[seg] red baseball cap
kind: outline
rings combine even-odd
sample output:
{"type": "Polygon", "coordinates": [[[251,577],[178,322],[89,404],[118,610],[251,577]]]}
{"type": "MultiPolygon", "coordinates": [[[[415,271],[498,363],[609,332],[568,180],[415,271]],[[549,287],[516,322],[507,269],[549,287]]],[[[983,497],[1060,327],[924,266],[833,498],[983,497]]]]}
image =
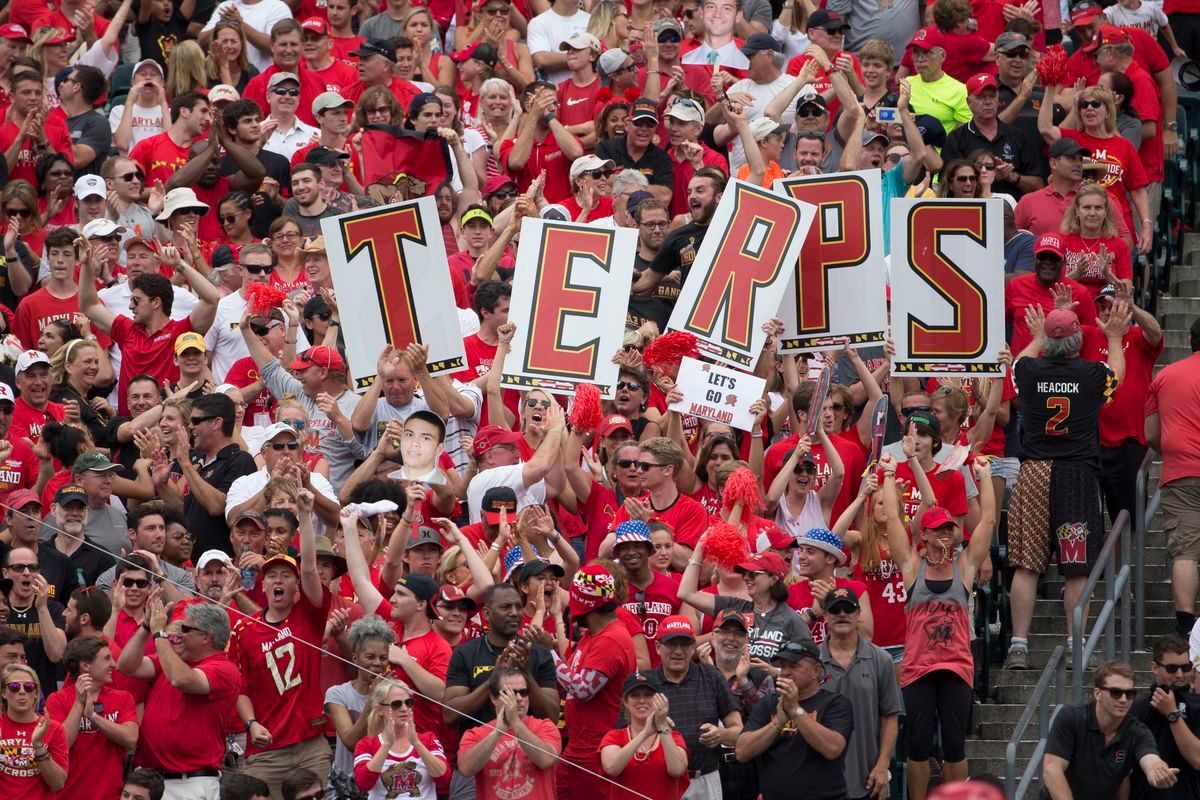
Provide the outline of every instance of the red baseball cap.
{"type": "Polygon", "coordinates": [[[971,77],[966,83],[966,87],[969,95],[980,95],[984,89],[990,88],[998,90],[999,86],[998,82],[995,76],[987,73],[980,73],[971,77]]]}
{"type": "Polygon", "coordinates": [[[1084,27],[1090,25],[1095,18],[1103,13],[1103,9],[1098,5],[1089,3],[1085,3],[1076,7],[1070,16],[1070,22],[1073,27],[1084,27]]]}
{"type": "Polygon", "coordinates": [[[482,457],[487,451],[496,446],[515,446],[522,437],[519,432],[510,431],[494,425],[485,425],[478,429],[473,441],[473,450],[476,457],[482,457]]]}
{"type": "Polygon", "coordinates": [[[766,527],[761,535],[765,540],[768,548],[781,550],[796,546],[797,543],[795,538],[788,534],[783,532],[776,526],[766,527]]]}
{"type": "Polygon", "coordinates": [[[1043,252],[1051,252],[1056,254],[1060,258],[1065,258],[1065,243],[1063,237],[1058,233],[1049,232],[1039,235],[1035,241],[1034,250],[1034,255],[1043,252]]]}
{"type": "Polygon", "coordinates": [[[746,615],[732,608],[725,608],[716,615],[713,625],[714,630],[721,628],[728,622],[733,622],[738,625],[744,630],[748,631],[750,626],[746,615]]]}
{"type": "Polygon", "coordinates": [[[940,506],[936,506],[927,510],[921,517],[920,524],[920,529],[934,529],[949,525],[956,525],[955,520],[948,510],[940,506]]]}
{"type": "Polygon", "coordinates": [[[319,345],[310,348],[301,354],[290,364],[289,368],[293,370],[302,370],[312,366],[316,366],[335,371],[346,372],[346,365],[336,348],[323,345],[319,345]]]}
{"type": "Polygon", "coordinates": [[[1044,323],[1044,329],[1046,337],[1057,339],[1066,337],[1080,331],[1080,324],[1077,315],[1069,309],[1055,309],[1046,316],[1044,323]]]}
{"type": "Polygon", "coordinates": [[[633,431],[631,423],[625,416],[618,414],[613,414],[604,418],[600,426],[599,431],[600,436],[609,436],[616,431],[623,429],[627,431],[632,435],[633,431]]]}
{"type": "Polygon", "coordinates": [[[665,618],[660,624],[657,630],[656,641],[665,642],[675,638],[684,637],[694,640],[696,635],[691,621],[684,615],[672,615],[665,618]]]}
{"type": "Polygon", "coordinates": [[[768,551],[757,555],[737,565],[736,569],[744,571],[763,571],[781,578],[785,577],[788,571],[788,567],[784,561],[778,554],[768,551]]]}
{"type": "Polygon", "coordinates": [[[15,510],[19,510],[30,504],[37,504],[40,508],[42,504],[38,494],[28,489],[20,489],[10,493],[5,501],[5,505],[10,508],[15,510]]]}
{"type": "Polygon", "coordinates": [[[1103,25],[1097,32],[1092,42],[1081,48],[1082,52],[1088,54],[1092,54],[1102,46],[1126,43],[1130,43],[1130,38],[1127,32],[1119,27],[1111,25],[1103,25]]]}
{"type": "Polygon", "coordinates": [[[16,41],[24,41],[31,44],[32,40],[26,28],[18,24],[11,23],[0,26],[0,38],[10,39],[16,41]]]}
{"type": "Polygon", "coordinates": [[[909,44],[909,47],[927,51],[936,47],[945,48],[945,39],[942,33],[934,26],[919,29],[914,35],[909,44]]]}
{"type": "Polygon", "coordinates": [[[460,587],[450,584],[444,584],[439,588],[438,599],[445,603],[461,603],[468,604],[474,612],[478,607],[476,601],[469,597],[460,587]]]}
{"type": "Polygon", "coordinates": [[[311,31],[319,34],[323,36],[329,36],[330,34],[327,21],[319,17],[310,17],[305,19],[301,23],[301,28],[305,31],[311,31]]]}

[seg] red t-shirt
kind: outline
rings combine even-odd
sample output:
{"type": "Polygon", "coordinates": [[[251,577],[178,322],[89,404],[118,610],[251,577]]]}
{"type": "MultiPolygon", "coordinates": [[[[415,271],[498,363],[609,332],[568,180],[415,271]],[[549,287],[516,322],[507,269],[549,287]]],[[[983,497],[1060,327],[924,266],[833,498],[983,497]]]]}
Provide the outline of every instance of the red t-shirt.
{"type": "MultiPolygon", "coordinates": [[[[1030,305],[1039,305],[1047,314],[1055,307],[1050,287],[1043,285],[1033,273],[1018,275],[1005,284],[1005,322],[1012,325],[1010,348],[1015,358],[1030,342],[1032,337],[1025,320],[1025,308],[1030,305]]],[[[1075,311],[1082,325],[1094,325],[1096,320],[1094,303],[1090,300],[1091,294],[1083,285],[1064,276],[1060,282],[1071,288],[1072,298],[1078,300],[1075,311]]]]}
{"type": "Polygon", "coordinates": [[[557,93],[559,108],[556,116],[565,127],[595,121],[596,99],[601,87],[601,79],[597,76],[592,82],[584,86],[579,86],[575,84],[573,79],[566,80],[558,86],[557,93]]]}
{"type": "Polygon", "coordinates": [[[592,488],[581,515],[587,522],[584,563],[590,562],[598,556],[600,544],[614,527],[614,520],[620,505],[614,490],[597,481],[593,481],[592,488]]]}
{"type": "MultiPolygon", "coordinates": [[[[71,766],[61,796],[75,800],[109,800],[120,795],[123,784],[123,765],[126,749],[110,739],[94,724],[82,715],[78,724],[79,732],[70,750],[71,766]]],[[[129,693],[106,686],[101,687],[97,701],[104,706],[100,716],[119,725],[138,721],[134,699],[129,693]]],[[[45,711],[55,723],[63,724],[77,699],[74,680],[68,680],[64,687],[47,697],[45,711]]]]}
{"type": "Polygon", "coordinates": [[[188,662],[188,666],[203,671],[209,682],[211,691],[206,695],[186,694],[173,687],[164,675],[157,655],[151,657],[156,671],[145,706],[135,759],[136,764],[166,772],[186,772],[219,768],[222,763],[226,747],[225,734],[227,722],[235,710],[236,701],[241,689],[241,677],[236,666],[225,653],[219,653],[196,662],[188,662]]]}
{"type": "Polygon", "coordinates": [[[874,626],[871,642],[880,647],[885,647],[904,644],[906,636],[906,622],[905,609],[907,602],[907,592],[901,570],[896,564],[885,556],[874,571],[865,572],[857,562],[852,569],[853,578],[864,585],[869,596],[874,626]]]}
{"type": "Polygon", "coordinates": [[[35,349],[42,330],[49,322],[57,320],[70,320],[74,314],[79,312],[78,293],[66,298],[55,297],[45,288],[39,288],[22,299],[17,308],[12,330],[26,348],[35,349]]]}
{"type": "Polygon", "coordinates": [[[625,680],[637,667],[630,634],[620,621],[615,620],[595,635],[586,632],[570,654],[568,661],[572,668],[578,670],[592,670],[607,677],[606,685],[588,701],[582,701],[570,696],[566,697],[564,709],[565,728],[571,733],[564,754],[570,760],[589,765],[599,764],[598,745],[617,719],[621,708],[622,688],[625,680]]]}
{"type": "MultiPolygon", "coordinates": [[[[812,85],[817,93],[824,95],[832,91],[832,85],[828,71],[818,68],[814,81],[812,85]]],[[[805,53],[792,58],[788,63],[786,69],[787,74],[797,76],[811,57],[805,53]]],[[[830,59],[831,64],[835,64],[839,56],[846,55],[851,58],[854,71],[860,84],[865,85],[860,62],[856,56],[845,51],[841,51],[830,59]]],[[[836,119],[841,102],[834,97],[828,99],[829,120],[836,119]]]]}
{"type": "MultiPolygon", "coordinates": [[[[118,609],[113,638],[115,644],[123,649],[129,642],[141,624],[122,609],[118,609]]],[[[147,638],[145,646],[145,656],[151,656],[156,652],[153,638],[147,638]]]]}
{"type": "MultiPolygon", "coordinates": [[[[845,474],[841,488],[832,506],[830,518],[835,521],[857,493],[862,474],[866,468],[865,458],[861,447],[841,437],[834,436],[829,438],[843,462],[845,474]]],[[[788,451],[795,448],[800,438],[796,433],[768,448],[764,458],[764,486],[769,487],[785,462],[788,451]]],[[[817,468],[816,481],[812,488],[819,491],[830,477],[831,470],[825,455],[824,445],[818,443],[813,443],[811,453],[817,468]]]]}
{"type": "Polygon", "coordinates": [[[1077,280],[1090,292],[1087,300],[1080,298],[1081,302],[1094,302],[1099,292],[1108,282],[1104,277],[1104,265],[1100,256],[1100,247],[1104,248],[1110,257],[1109,267],[1118,278],[1125,280],[1132,280],[1132,263],[1130,249],[1127,243],[1118,236],[1107,237],[1085,238],[1079,234],[1063,234],[1065,240],[1066,250],[1064,273],[1070,273],[1083,262],[1085,271],[1077,280]]]}
{"type": "Polygon", "coordinates": [[[349,64],[355,64],[359,59],[355,56],[350,55],[365,41],[362,37],[356,36],[344,37],[332,36],[333,45],[332,50],[334,57],[340,59],[349,64]]]}
{"type": "MultiPolygon", "coordinates": [[[[408,110],[411,100],[422,91],[412,82],[398,78],[393,78],[389,88],[400,104],[403,109],[408,110]]],[[[361,81],[357,81],[347,87],[347,91],[342,92],[343,96],[357,104],[365,91],[368,87],[361,81]]]]}
{"type": "MultiPolygon", "coordinates": [[[[550,773],[556,765],[541,770],[532,762],[517,739],[509,735],[502,735],[494,746],[484,767],[475,777],[476,797],[480,800],[510,800],[515,797],[524,800],[556,800],[554,775],[550,773]]],[[[522,721],[541,742],[543,749],[557,754],[561,749],[561,735],[554,723],[542,718],[527,716],[522,721]]],[[[495,723],[486,723],[463,732],[459,747],[461,753],[473,748],[494,731],[495,723]]]]}
{"type": "MultiPolygon", "coordinates": [[[[695,171],[691,161],[684,159],[676,159],[675,147],[667,147],[667,154],[672,159],[673,171],[673,193],[669,207],[669,211],[672,216],[688,213],[687,194],[687,187],[695,171]]],[[[702,148],[702,165],[707,166],[713,166],[728,174],[729,166],[727,159],[719,153],[703,143],[699,142],[702,148]]]]}
{"type": "MultiPolygon", "coordinates": [[[[1150,75],[1170,67],[1170,60],[1154,37],[1144,30],[1122,26],[1121,30],[1129,36],[1134,49],[1133,61],[1150,75]]],[[[1085,53],[1081,50],[1076,50],[1066,62],[1066,85],[1071,86],[1078,78],[1083,78],[1089,86],[1096,84],[1101,72],[1092,54],[1085,53]]]]}
{"type": "Polygon", "coordinates": [[[650,655],[651,668],[657,668],[661,662],[655,646],[658,627],[666,617],[679,613],[681,602],[678,597],[678,583],[662,573],[651,570],[652,576],[650,584],[643,590],[636,587],[632,580],[628,580],[628,592],[627,601],[624,606],[640,623],[642,632],[645,636],[650,655]]]}
{"type": "MultiPolygon", "coordinates": [[[[1145,447],[1145,423],[1147,394],[1153,377],[1154,365],[1164,348],[1163,338],[1153,347],[1147,343],[1140,327],[1133,325],[1123,338],[1126,367],[1124,377],[1107,404],[1102,407],[1100,414],[1100,438],[1102,447],[1118,447],[1132,438],[1145,447]]],[[[1097,328],[1085,325],[1081,356],[1089,360],[1106,362],[1108,358],[1107,336],[1097,328]]]]}
{"type": "MultiPolygon", "coordinates": [[[[135,323],[128,316],[116,315],[111,330],[112,339],[121,347],[122,355],[120,377],[120,385],[128,385],[130,378],[141,373],[147,373],[173,383],[179,380],[179,370],[174,361],[174,341],[181,333],[194,331],[189,317],[179,320],[169,320],[163,328],[154,334],[149,334],[144,326],[135,323]]],[[[127,396],[123,391],[119,399],[119,414],[128,415],[127,396]]]]}
{"type": "Polygon", "coordinates": [[[39,468],[39,461],[30,448],[21,439],[9,439],[12,449],[8,457],[0,463],[0,503],[5,503],[9,494],[13,491],[20,488],[31,489],[36,485],[39,468]]]}
{"type": "Polygon", "coordinates": [[[1145,406],[1145,415],[1159,413],[1163,457],[1160,486],[1181,478],[1200,476],[1200,427],[1195,424],[1196,409],[1200,407],[1200,353],[1195,353],[1187,358],[1167,366],[1154,377],[1147,392],[1145,406]]]}
{"type": "Polygon", "coordinates": [[[1131,110],[1142,122],[1156,122],[1155,134],[1150,137],[1143,136],[1138,149],[1138,154],[1147,177],[1150,182],[1162,181],[1164,176],[1163,167],[1163,108],[1157,82],[1141,67],[1135,61],[1124,73],[1132,82],[1134,90],[1130,103],[1131,110]]]}
{"type": "MultiPolygon", "coordinates": [[[[41,776],[38,765],[34,758],[32,735],[40,720],[25,722],[16,722],[4,716],[0,741],[0,796],[8,800],[54,800],[58,795],[49,788],[41,776]]],[[[61,724],[51,720],[43,740],[43,745],[49,749],[52,760],[69,774],[72,770],[65,732],[61,724]]]]}
{"type": "Polygon", "coordinates": [[[325,91],[338,92],[358,81],[358,74],[356,68],[335,57],[330,66],[320,70],[306,70],[324,84],[325,91]]]}
{"type": "MultiPolygon", "coordinates": [[[[813,595],[809,581],[802,579],[790,587],[787,602],[790,607],[798,611],[809,608],[813,605],[813,595]]],[[[835,576],[835,588],[847,587],[853,590],[858,597],[867,593],[867,587],[862,581],[835,576]]],[[[826,625],[824,616],[820,616],[810,627],[813,642],[818,645],[825,641],[826,635],[826,625]]]]}
{"type": "MultiPolygon", "coordinates": [[[[700,503],[685,495],[679,494],[674,502],[666,508],[658,509],[651,506],[653,514],[648,522],[661,521],[671,527],[676,542],[693,549],[701,536],[708,528],[708,513],[700,503]]],[[[612,530],[630,518],[623,505],[617,510],[612,523],[612,530]]],[[[649,493],[639,498],[649,503],[649,493]]]]}
{"type": "MultiPolygon", "coordinates": [[[[464,346],[467,368],[453,377],[464,383],[473,381],[489,372],[494,361],[497,347],[482,341],[477,333],[464,338],[464,346]]],[[[505,389],[503,393],[505,407],[511,411],[516,419],[520,420],[520,393],[515,390],[505,389]]],[[[481,408],[481,425],[488,424],[488,401],[485,396],[481,408]]]]}
{"type": "Polygon", "coordinates": [[[32,443],[36,445],[40,440],[41,431],[45,424],[52,420],[62,422],[65,416],[65,409],[63,405],[52,401],[47,401],[45,410],[38,410],[29,405],[22,396],[15,400],[13,415],[8,434],[9,440],[15,444],[29,438],[32,443]]]}
{"type": "Polygon", "coordinates": [[[248,741],[247,754],[279,749],[321,735],[327,721],[323,711],[324,693],[320,680],[321,660],[319,649],[323,644],[325,624],[331,607],[331,594],[323,586],[321,606],[313,605],[302,590],[296,604],[285,619],[273,624],[263,624],[265,611],[236,626],[231,637],[229,649],[230,657],[238,666],[242,679],[241,691],[252,700],[255,719],[270,731],[273,740],[267,748],[259,748],[248,741]]]}
{"type": "MultiPolygon", "coordinates": [[[[374,613],[386,621],[397,631],[397,641],[421,667],[444,682],[446,678],[452,650],[447,642],[432,629],[421,635],[405,639],[402,627],[392,617],[393,608],[388,600],[383,599],[374,613]]],[[[418,730],[435,730],[442,718],[441,706],[416,693],[417,686],[400,667],[392,666],[392,677],[414,691],[415,704],[414,717],[418,730]]]]}
{"type": "Polygon", "coordinates": [[[720,510],[720,503],[715,491],[705,481],[689,496],[702,505],[710,516],[718,514],[720,510]]]}
{"type": "Polygon", "coordinates": [[[523,192],[527,190],[531,182],[545,169],[546,179],[543,189],[543,195],[548,203],[560,203],[571,196],[569,173],[570,164],[558,144],[552,132],[548,131],[540,141],[535,138],[532,143],[531,151],[523,167],[519,170],[513,170],[509,165],[509,156],[515,146],[516,138],[503,141],[500,147],[499,157],[501,169],[516,179],[519,191],[523,192]]]}
{"type": "MultiPolygon", "coordinates": [[[[49,143],[52,151],[64,155],[73,165],[74,161],[72,137],[65,123],[65,118],[58,115],[48,115],[45,124],[45,136],[49,143]]],[[[40,186],[36,176],[36,164],[38,156],[32,145],[32,140],[28,136],[18,152],[16,162],[9,170],[8,181],[19,179],[26,180],[36,188],[40,186]]],[[[0,150],[6,151],[16,140],[19,134],[19,127],[14,120],[0,126],[0,150]]],[[[33,252],[40,254],[40,247],[33,252]]]]}
{"type": "Polygon", "coordinates": [[[167,131],[142,139],[130,150],[129,157],[140,165],[145,176],[146,186],[153,186],[156,180],[165,185],[172,175],[187,163],[191,142],[181,145],[176,144],[169,136],[167,131]]]}
{"type": "Polygon", "coordinates": [[[1138,154],[1129,141],[1117,135],[1099,138],[1091,136],[1083,131],[1061,127],[1062,136],[1076,140],[1082,147],[1091,149],[1093,161],[1104,164],[1107,171],[1097,182],[1108,189],[1110,198],[1121,212],[1128,230],[1134,231],[1131,204],[1127,194],[1150,183],[1138,154]]]}
{"type": "MultiPolygon", "coordinates": [[[[212,187],[205,187],[197,185],[192,186],[199,201],[208,205],[212,211],[200,216],[197,229],[198,239],[213,243],[214,249],[221,244],[227,244],[231,247],[235,260],[240,252],[240,245],[228,241],[217,214],[221,199],[231,192],[230,176],[220,176],[212,187]]],[[[170,268],[161,264],[160,270],[164,267],[168,270],[164,276],[170,278],[171,274],[170,268]]],[[[287,187],[281,187],[281,193],[286,193],[287,187]]]]}
{"type": "MultiPolygon", "coordinates": [[[[588,222],[613,216],[613,202],[611,197],[603,196],[596,198],[596,205],[590,210],[587,216],[582,222],[588,222]]],[[[583,209],[573,195],[562,200],[561,204],[567,209],[570,221],[576,221],[583,209]]]]}
{"type": "MultiPolygon", "coordinates": [[[[239,388],[243,388],[257,382],[260,378],[257,366],[252,357],[246,356],[234,362],[225,377],[225,381],[239,388]]],[[[243,419],[243,425],[250,426],[256,425],[255,416],[259,414],[265,414],[272,418],[277,402],[265,386],[255,399],[247,404],[243,419]]]]}
{"type": "MultiPolygon", "coordinates": [[[[681,797],[690,783],[688,774],[673,777],[668,774],[666,758],[659,742],[650,752],[644,761],[630,760],[616,782],[607,783],[609,800],[633,800],[640,797],[660,798],[667,800],[681,797]]],[[[631,740],[628,728],[609,730],[600,741],[599,749],[609,746],[626,747],[631,740]]],[[[677,747],[687,753],[687,747],[681,734],[673,729],[670,734],[677,747]]]]}
{"type": "MultiPolygon", "coordinates": [[[[355,782],[361,791],[370,791],[370,797],[387,798],[407,797],[416,798],[433,796],[433,778],[418,751],[407,741],[397,741],[392,744],[379,772],[373,772],[367,766],[382,744],[379,736],[367,736],[362,739],[354,749],[354,770],[355,782]]],[[[421,732],[418,724],[418,739],[440,762],[448,763],[441,743],[432,731],[421,732]]]]}
{"type": "MultiPolygon", "coordinates": [[[[944,507],[955,517],[967,514],[967,500],[964,476],[959,469],[939,470],[927,474],[936,496],[932,504],[944,507]]],[[[896,465],[896,481],[908,481],[908,488],[901,499],[906,519],[911,519],[920,507],[923,499],[920,490],[917,488],[914,473],[906,461],[896,465]]],[[[943,447],[949,447],[951,443],[943,443],[943,447]]]]}

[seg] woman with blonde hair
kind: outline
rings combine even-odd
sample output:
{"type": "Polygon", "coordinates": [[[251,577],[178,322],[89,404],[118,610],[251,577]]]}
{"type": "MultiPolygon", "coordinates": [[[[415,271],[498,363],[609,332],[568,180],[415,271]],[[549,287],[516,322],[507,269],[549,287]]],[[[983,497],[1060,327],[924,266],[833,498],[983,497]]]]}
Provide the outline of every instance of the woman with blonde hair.
{"type": "Polygon", "coordinates": [[[168,98],[172,99],[186,93],[206,90],[210,84],[205,53],[195,41],[186,40],[176,44],[172,50],[165,81],[165,90],[168,98]]]}
{"type": "Polygon", "coordinates": [[[809,0],[792,0],[784,5],[778,17],[772,24],[771,34],[778,42],[782,42],[784,58],[789,60],[804,53],[811,46],[807,33],[807,20],[809,15],[817,9],[817,5],[809,0]]]}
{"type": "Polygon", "coordinates": [[[87,428],[96,444],[103,446],[107,443],[107,424],[116,412],[103,397],[90,398],[93,388],[102,383],[110,385],[114,380],[113,371],[106,352],[95,339],[74,339],[62,347],[50,357],[50,373],[52,384],[51,400],[58,403],[76,403],[81,423],[87,428]]]}
{"type": "Polygon", "coordinates": [[[0,783],[6,789],[5,797],[32,800],[53,800],[66,783],[69,760],[69,747],[63,726],[46,715],[38,715],[37,706],[41,692],[40,679],[36,671],[26,664],[13,663],[5,666],[0,674],[0,685],[3,689],[3,712],[0,716],[0,738],[5,744],[5,773],[0,783]]]}
{"type": "Polygon", "coordinates": [[[410,8],[405,17],[404,34],[413,42],[416,59],[416,70],[413,80],[418,80],[437,85],[455,85],[456,69],[453,61],[442,53],[441,38],[442,34],[429,9],[422,6],[415,6],[410,8]]]}
{"type": "Polygon", "coordinates": [[[270,284],[290,295],[310,285],[298,247],[304,238],[297,219],[290,216],[279,216],[269,226],[267,238],[263,241],[272,249],[276,262],[270,276],[270,284]]]}
{"type": "Polygon", "coordinates": [[[384,776],[404,775],[416,778],[407,796],[420,800],[436,800],[435,780],[445,774],[449,767],[440,742],[432,732],[418,732],[413,714],[415,699],[407,687],[391,680],[382,680],[372,689],[368,703],[367,734],[357,745],[354,752],[354,779],[358,790],[382,797],[392,781],[385,781],[384,776]]]}
{"type": "Polygon", "coordinates": [[[1046,144],[1051,145],[1063,136],[1075,140],[1080,146],[1093,152],[1104,151],[1109,195],[1131,232],[1137,230],[1138,254],[1147,254],[1152,244],[1153,220],[1150,215],[1146,172],[1135,147],[1117,133],[1115,97],[1110,90],[1100,86],[1088,86],[1075,94],[1074,107],[1061,126],[1054,125],[1051,110],[1061,87],[1046,87],[1046,96],[1039,111],[1038,122],[1039,130],[1046,144]],[[1132,213],[1135,209],[1141,222],[1140,229],[1134,227],[1132,213]],[[1081,120],[1082,130],[1069,126],[1079,124],[1076,120],[1081,120]]]}
{"type": "MultiPolygon", "coordinates": [[[[69,65],[70,56],[78,46],[81,40],[73,39],[65,28],[46,26],[36,30],[33,35],[33,43],[28,49],[27,56],[43,64],[44,75],[48,80],[53,78],[59,71],[69,65]]],[[[58,105],[57,94],[48,90],[47,99],[54,105],[58,105]]]]}
{"type": "Polygon", "coordinates": [[[512,87],[508,82],[498,78],[490,78],[482,83],[479,90],[479,98],[476,118],[470,123],[483,134],[488,146],[488,156],[487,173],[488,177],[502,174],[499,161],[499,149],[502,142],[515,137],[519,118],[519,105],[512,87]]]}
{"type": "Polygon", "coordinates": [[[606,50],[626,46],[629,41],[630,24],[629,15],[623,3],[613,2],[613,0],[602,0],[593,6],[587,27],[587,32],[598,38],[606,50]]]}
{"type": "Polygon", "coordinates": [[[247,55],[247,42],[240,22],[233,19],[223,19],[215,25],[205,61],[205,70],[208,88],[221,84],[232,86],[242,93],[250,79],[260,73],[256,68],[250,64],[247,55]]]}
{"type": "Polygon", "coordinates": [[[1096,183],[1088,183],[1080,186],[1063,219],[1061,230],[1065,235],[1065,276],[1081,283],[1089,290],[1093,301],[1108,283],[1132,280],[1132,258],[1128,244],[1118,235],[1117,212],[1105,187],[1096,183]]]}
{"type": "MultiPolygon", "coordinates": [[[[0,209],[5,227],[4,245],[7,262],[12,263],[18,259],[30,272],[30,276],[36,275],[47,232],[41,215],[36,191],[31,183],[23,179],[15,179],[6,183],[0,193],[0,209]]],[[[9,268],[9,279],[13,291],[20,297],[31,289],[32,277],[22,283],[28,288],[21,292],[22,281],[13,275],[13,270],[9,268]]],[[[14,301],[9,308],[16,308],[14,301]]]]}

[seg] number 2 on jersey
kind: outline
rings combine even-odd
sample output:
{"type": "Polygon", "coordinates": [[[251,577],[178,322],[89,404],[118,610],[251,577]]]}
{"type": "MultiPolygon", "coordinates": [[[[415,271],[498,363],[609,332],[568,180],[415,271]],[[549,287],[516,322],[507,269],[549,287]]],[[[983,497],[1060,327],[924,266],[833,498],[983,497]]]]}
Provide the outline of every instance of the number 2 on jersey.
{"type": "Polygon", "coordinates": [[[1068,434],[1069,428],[1064,425],[1070,411],[1070,397],[1048,397],[1046,401],[1046,407],[1048,411],[1055,410],[1053,416],[1046,422],[1045,433],[1049,436],[1063,436],[1068,434]]]}
{"type": "Polygon", "coordinates": [[[300,685],[303,677],[294,673],[296,668],[295,646],[293,642],[286,642],[272,651],[268,651],[265,655],[267,666],[274,680],[277,690],[281,695],[287,691],[300,685]],[[280,667],[280,662],[285,662],[282,671],[280,667]]]}

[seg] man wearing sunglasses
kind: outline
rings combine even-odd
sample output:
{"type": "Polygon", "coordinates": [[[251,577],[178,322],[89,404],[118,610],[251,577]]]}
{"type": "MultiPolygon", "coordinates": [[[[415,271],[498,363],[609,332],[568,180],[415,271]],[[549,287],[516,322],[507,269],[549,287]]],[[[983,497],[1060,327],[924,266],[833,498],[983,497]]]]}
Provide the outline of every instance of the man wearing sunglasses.
{"type": "Polygon", "coordinates": [[[595,155],[601,159],[612,162],[617,170],[634,169],[647,175],[649,182],[647,189],[658,199],[669,203],[673,193],[673,166],[670,158],[665,151],[653,143],[659,123],[656,101],[640,98],[632,104],[625,136],[602,141],[597,145],[595,155]]]}
{"type": "Polygon", "coordinates": [[[1169,766],[1158,754],[1153,736],[1147,726],[1129,714],[1136,693],[1134,671],[1126,662],[1115,660],[1102,663],[1094,672],[1093,702],[1064,705],[1059,708],[1050,730],[1043,763],[1042,776],[1045,797],[1054,798],[1109,798],[1121,795],[1121,784],[1133,773],[1135,762],[1152,788],[1162,790],[1169,789],[1178,782],[1180,770],[1169,766]]]}
{"type": "Polygon", "coordinates": [[[303,465],[302,442],[295,428],[284,422],[271,424],[266,430],[260,452],[264,463],[260,470],[238,478],[232,483],[226,495],[225,516],[232,526],[242,512],[263,508],[264,499],[263,491],[273,476],[291,477],[315,495],[314,510],[326,524],[336,524],[339,507],[336,493],[328,479],[319,473],[306,470],[303,465]]]}
{"type": "MultiPolygon", "coordinates": [[[[1159,754],[1168,765],[1179,769],[1179,783],[1171,797],[1200,798],[1200,696],[1191,691],[1195,670],[1186,639],[1176,634],[1168,634],[1154,643],[1150,670],[1154,681],[1147,691],[1139,694],[1130,707],[1129,716],[1144,723],[1154,737],[1159,754]]],[[[1131,774],[1130,797],[1136,800],[1159,797],[1139,770],[1131,774]]]]}
{"type": "Polygon", "coordinates": [[[46,580],[41,576],[36,554],[28,548],[18,547],[9,551],[0,570],[0,592],[4,592],[7,615],[4,625],[26,636],[24,649],[28,665],[36,671],[43,686],[54,687],[61,677],[60,665],[66,645],[62,603],[50,598],[46,580]]]}
{"type": "MultiPolygon", "coordinates": [[[[145,559],[148,571],[157,582],[165,578],[164,593],[169,602],[175,602],[191,595],[195,589],[195,583],[191,572],[168,563],[160,558],[166,539],[166,526],[159,502],[143,503],[128,513],[128,542],[124,550],[145,559]]],[[[114,584],[120,582],[122,562],[118,561],[117,565],[100,576],[95,585],[106,591],[113,589],[114,584]]]]}

